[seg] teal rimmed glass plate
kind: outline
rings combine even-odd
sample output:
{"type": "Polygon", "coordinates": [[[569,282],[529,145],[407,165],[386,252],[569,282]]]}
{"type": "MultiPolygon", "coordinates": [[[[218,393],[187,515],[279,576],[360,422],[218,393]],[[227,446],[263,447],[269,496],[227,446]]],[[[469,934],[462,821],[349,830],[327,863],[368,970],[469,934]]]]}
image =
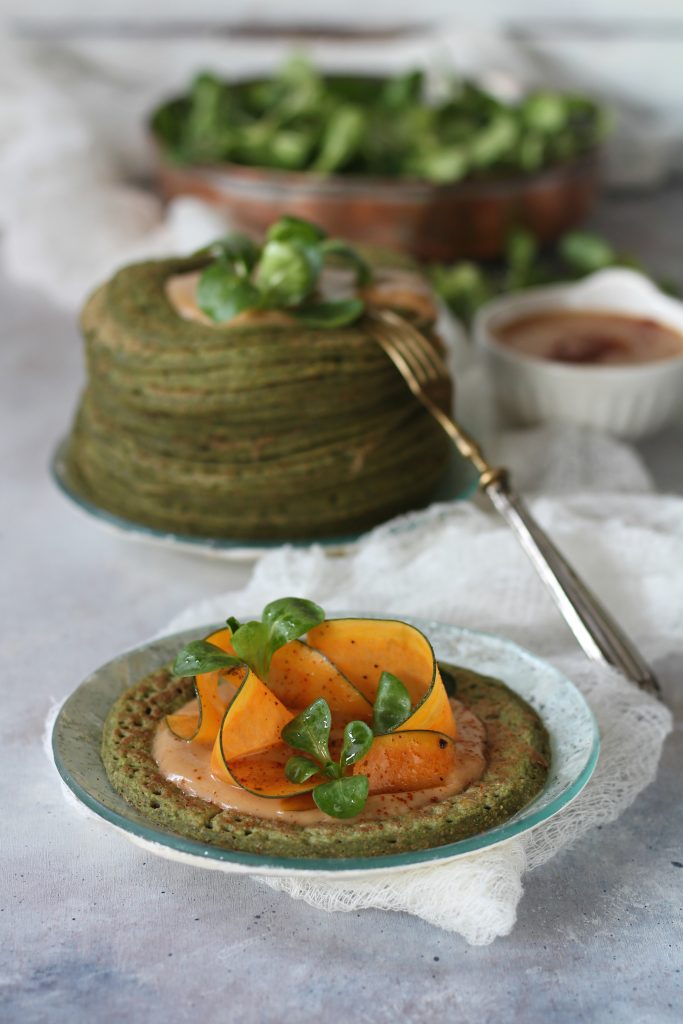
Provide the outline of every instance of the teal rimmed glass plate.
{"type": "MultiPolygon", "coordinates": [[[[320,544],[332,553],[342,553],[361,538],[361,532],[340,536],[300,539],[251,540],[188,535],[165,531],[134,522],[111,512],[94,502],[78,477],[71,469],[67,458],[68,438],[64,438],[57,447],[50,462],[51,475],[60,490],[77,508],[103,525],[128,538],[172,547],[209,556],[240,561],[253,559],[268,550],[287,544],[297,547],[307,547],[313,544],[320,544]]],[[[472,466],[453,449],[451,461],[442,481],[433,498],[434,503],[466,500],[474,494],[478,485],[478,475],[472,466]]],[[[395,529],[402,530],[400,518],[395,529]]]]}
{"type": "Polygon", "coordinates": [[[470,838],[424,850],[365,858],[286,858],[237,852],[197,842],[153,825],[111,788],[100,757],[102,725],[111,705],[121,692],[150,672],[172,660],[180,646],[191,639],[207,635],[215,626],[189,630],[152,642],[128,652],[101,667],[78,687],[62,706],[53,728],[52,745],[56,766],[66,785],[81,803],[129,839],[162,856],[206,867],[257,875],[336,876],[351,877],[378,870],[397,870],[426,863],[443,862],[497,845],[541,825],[568,805],[587,783],[595,767],[599,751],[599,736],[595,719],[577,687],[553,667],[505,638],[439,623],[407,618],[428,635],[439,659],[499,678],[533,706],[545,723],[551,742],[551,766],[544,789],[533,801],[504,823],[470,838]]]}

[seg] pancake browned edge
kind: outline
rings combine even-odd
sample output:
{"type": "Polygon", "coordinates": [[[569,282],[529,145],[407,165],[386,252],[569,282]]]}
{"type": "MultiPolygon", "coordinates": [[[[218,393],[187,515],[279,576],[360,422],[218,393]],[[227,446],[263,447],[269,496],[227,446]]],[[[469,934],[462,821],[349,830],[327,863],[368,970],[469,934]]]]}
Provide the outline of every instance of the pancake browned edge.
{"type": "Polygon", "coordinates": [[[277,822],[227,810],[190,796],[162,776],[152,754],[153,736],[161,718],[189,700],[194,692],[190,681],[175,678],[168,667],[156,670],[126,692],[114,703],[103,729],[102,758],[112,786],[154,826],[211,845],[249,853],[304,858],[373,856],[428,848],[470,837],[506,820],[536,796],[546,781],[549,758],[548,735],[538,715],[526,702],[499,681],[458,667],[445,666],[456,679],[457,697],[477,714],[487,727],[487,768],[481,779],[456,796],[392,818],[359,822],[334,822],[305,826],[277,822]]]}

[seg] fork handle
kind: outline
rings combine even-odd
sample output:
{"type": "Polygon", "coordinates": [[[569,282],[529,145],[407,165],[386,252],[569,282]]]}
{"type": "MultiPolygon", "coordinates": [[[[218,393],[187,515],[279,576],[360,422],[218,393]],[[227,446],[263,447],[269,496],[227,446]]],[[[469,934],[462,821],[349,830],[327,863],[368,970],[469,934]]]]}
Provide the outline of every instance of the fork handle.
{"type": "Polygon", "coordinates": [[[531,514],[523,500],[513,490],[505,472],[491,474],[491,480],[481,482],[483,488],[497,510],[513,530],[539,575],[551,593],[561,613],[587,656],[593,660],[614,666],[644,690],[659,697],[660,687],[650,668],[627,636],[569,564],[531,514]]]}
{"type": "Polygon", "coordinates": [[[589,658],[618,668],[641,688],[658,696],[660,691],[656,678],[633,644],[579,577],[535,520],[522,500],[512,488],[506,471],[489,463],[478,444],[448,413],[441,389],[437,398],[436,387],[447,378],[447,371],[422,334],[407,321],[393,312],[383,311],[373,314],[383,328],[391,328],[388,338],[385,329],[379,332],[378,341],[392,360],[413,393],[449,436],[462,456],[473,464],[479,473],[479,485],[514,532],[538,573],[548,588],[565,620],[589,658]]]}

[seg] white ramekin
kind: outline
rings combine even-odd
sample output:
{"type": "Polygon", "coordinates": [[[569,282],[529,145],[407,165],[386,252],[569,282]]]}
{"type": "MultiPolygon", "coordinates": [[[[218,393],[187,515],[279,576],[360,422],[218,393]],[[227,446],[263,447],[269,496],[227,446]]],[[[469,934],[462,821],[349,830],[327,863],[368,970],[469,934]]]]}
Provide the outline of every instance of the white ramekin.
{"type": "Polygon", "coordinates": [[[638,438],[655,432],[680,414],[683,407],[683,355],[652,362],[622,366],[604,366],[567,364],[519,354],[496,339],[496,329],[519,318],[550,310],[580,310],[610,312],[652,318],[683,333],[683,303],[664,294],[647,278],[635,271],[624,269],[606,269],[576,283],[541,287],[502,297],[485,304],[478,313],[473,324],[473,335],[476,344],[484,354],[493,379],[496,398],[501,410],[516,424],[532,424],[548,420],[561,420],[602,430],[624,438],[638,438]]]}

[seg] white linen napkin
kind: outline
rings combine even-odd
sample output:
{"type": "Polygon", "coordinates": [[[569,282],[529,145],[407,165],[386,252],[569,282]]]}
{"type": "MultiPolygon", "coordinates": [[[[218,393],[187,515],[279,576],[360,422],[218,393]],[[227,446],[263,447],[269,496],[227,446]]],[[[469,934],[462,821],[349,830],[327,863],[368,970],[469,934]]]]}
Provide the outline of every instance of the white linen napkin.
{"type": "MultiPolygon", "coordinates": [[[[500,633],[553,662],[582,690],[599,723],[603,749],[593,778],[576,801],[538,829],[503,845],[439,866],[420,867],[363,881],[332,881],[262,878],[264,883],[327,911],[349,911],[370,907],[409,912],[445,929],[461,933],[471,944],[485,944],[513,929],[525,874],[593,827],[614,820],[654,778],[664,738],[671,729],[671,715],[665,706],[637,689],[615,671],[591,663],[580,650],[505,523],[471,504],[438,506],[377,528],[345,557],[330,556],[320,546],[305,550],[284,547],[262,556],[244,590],[213,596],[185,610],[163,629],[168,632],[252,613],[270,600],[288,593],[316,599],[329,612],[356,608],[388,615],[412,615],[500,633]]],[[[683,499],[647,494],[589,491],[598,479],[609,485],[609,467],[615,459],[621,476],[615,485],[627,487],[629,463],[634,472],[631,482],[642,487],[644,475],[627,449],[603,438],[597,445],[605,460],[593,457],[588,478],[579,459],[565,461],[565,483],[570,486],[583,476],[583,492],[533,501],[533,512],[654,664],[680,648],[683,617],[683,576],[672,572],[683,551],[683,499]]],[[[577,450],[586,435],[553,428],[526,434],[526,448],[548,451],[563,441],[565,453],[577,450]]]]}

